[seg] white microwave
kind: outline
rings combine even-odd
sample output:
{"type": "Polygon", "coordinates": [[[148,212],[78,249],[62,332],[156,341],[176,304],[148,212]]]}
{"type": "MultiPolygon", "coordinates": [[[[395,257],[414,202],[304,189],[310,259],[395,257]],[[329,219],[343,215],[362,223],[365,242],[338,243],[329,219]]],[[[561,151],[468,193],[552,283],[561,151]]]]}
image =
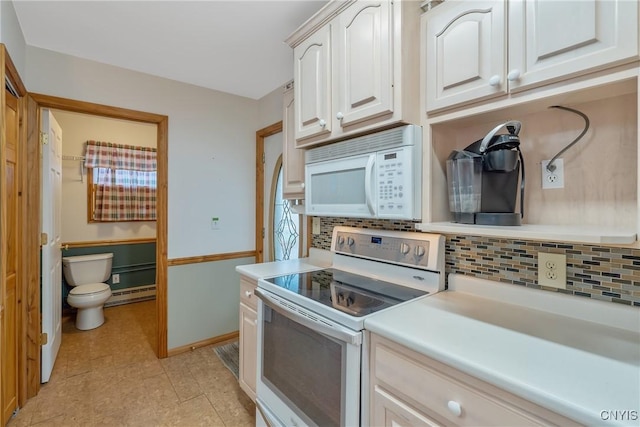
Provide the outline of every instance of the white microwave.
{"type": "Polygon", "coordinates": [[[421,215],[422,151],[422,128],[415,125],[405,125],[384,131],[310,149],[305,152],[305,194],[306,214],[313,216],[329,216],[369,218],[419,220],[421,215]]]}

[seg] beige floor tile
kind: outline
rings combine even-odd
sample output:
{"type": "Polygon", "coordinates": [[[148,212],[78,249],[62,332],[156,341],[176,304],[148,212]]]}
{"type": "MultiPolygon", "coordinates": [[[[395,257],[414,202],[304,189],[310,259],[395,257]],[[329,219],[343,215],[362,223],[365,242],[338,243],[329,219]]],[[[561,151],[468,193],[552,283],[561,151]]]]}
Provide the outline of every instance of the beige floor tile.
{"type": "Polygon", "coordinates": [[[212,345],[166,359],[160,360],[155,357],[155,301],[105,308],[106,323],[99,328],[89,331],[80,331],[75,328],[72,317],[64,317],[62,345],[49,383],[42,385],[39,394],[28,402],[9,423],[8,427],[51,426],[113,427],[122,426],[148,427],[167,426],[246,426],[255,424],[253,403],[240,389],[236,380],[215,355],[212,345]]]}

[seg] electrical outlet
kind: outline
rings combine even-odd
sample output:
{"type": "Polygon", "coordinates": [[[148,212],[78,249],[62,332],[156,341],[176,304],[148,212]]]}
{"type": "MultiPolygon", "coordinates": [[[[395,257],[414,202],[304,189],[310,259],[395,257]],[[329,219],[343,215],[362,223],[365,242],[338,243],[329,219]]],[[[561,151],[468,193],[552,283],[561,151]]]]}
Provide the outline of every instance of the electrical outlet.
{"type": "Polygon", "coordinates": [[[320,218],[318,217],[312,217],[312,234],[315,235],[319,235],[320,233],[320,218]]]}
{"type": "Polygon", "coordinates": [[[112,283],[115,284],[119,284],[120,282],[120,275],[118,274],[113,274],[112,277],[112,283]]]}
{"type": "Polygon", "coordinates": [[[539,252],[538,255],[538,285],[543,286],[564,289],[566,289],[566,255],[562,254],[556,254],[539,252]]]}
{"type": "Polygon", "coordinates": [[[564,188],[564,172],[563,159],[557,159],[552,163],[555,168],[551,173],[547,168],[549,160],[545,160],[541,162],[542,170],[542,189],[557,189],[564,188]]]}

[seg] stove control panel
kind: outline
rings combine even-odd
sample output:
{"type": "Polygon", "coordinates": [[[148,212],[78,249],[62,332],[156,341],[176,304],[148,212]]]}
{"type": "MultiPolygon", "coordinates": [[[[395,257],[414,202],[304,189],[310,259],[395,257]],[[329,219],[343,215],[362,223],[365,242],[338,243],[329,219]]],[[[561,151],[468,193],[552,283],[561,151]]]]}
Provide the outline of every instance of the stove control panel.
{"type": "Polygon", "coordinates": [[[444,237],[440,235],[412,232],[391,231],[364,229],[344,227],[335,227],[332,242],[332,252],[384,262],[434,270],[438,269],[440,254],[444,247],[444,237]]]}

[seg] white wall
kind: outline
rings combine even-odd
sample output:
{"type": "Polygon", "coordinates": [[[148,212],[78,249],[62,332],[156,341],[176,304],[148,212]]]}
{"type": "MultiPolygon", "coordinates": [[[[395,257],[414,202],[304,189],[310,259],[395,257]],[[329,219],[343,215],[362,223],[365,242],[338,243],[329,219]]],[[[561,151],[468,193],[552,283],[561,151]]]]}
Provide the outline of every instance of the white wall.
{"type": "Polygon", "coordinates": [[[5,45],[14,64],[21,78],[24,82],[25,74],[25,57],[26,43],[19,24],[12,1],[2,0],[0,3],[0,41],[5,45]]]}
{"type": "MultiPolygon", "coordinates": [[[[82,161],[72,160],[63,160],[62,179],[62,232],[61,237],[63,242],[79,242],[144,238],[155,238],[156,223],[152,221],[102,223],[88,223],[87,218],[87,187],[86,170],[81,174],[82,161]]],[[[62,128],[62,155],[77,156],[85,156],[86,140],[93,140],[147,147],[157,147],[157,125],[102,117],[58,110],[54,110],[53,115],[62,128]]]]}
{"type": "Polygon", "coordinates": [[[258,130],[273,124],[283,119],[283,84],[259,100],[258,122],[258,130]]]}
{"type": "Polygon", "coordinates": [[[175,258],[250,250],[254,250],[255,158],[255,132],[258,128],[258,101],[206,89],[33,47],[28,46],[26,84],[29,91],[160,114],[169,116],[168,258],[175,258]],[[220,230],[211,230],[210,220],[213,215],[221,218],[220,230]]]}

